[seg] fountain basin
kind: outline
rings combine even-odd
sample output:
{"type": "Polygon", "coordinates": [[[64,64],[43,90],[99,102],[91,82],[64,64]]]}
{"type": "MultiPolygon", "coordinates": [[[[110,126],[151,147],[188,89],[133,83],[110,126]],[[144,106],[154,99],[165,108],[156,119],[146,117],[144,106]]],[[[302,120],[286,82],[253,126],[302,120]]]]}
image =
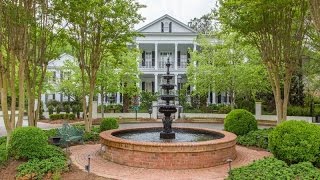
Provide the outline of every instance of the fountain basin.
{"type": "Polygon", "coordinates": [[[167,169],[184,169],[203,168],[215,166],[227,163],[227,159],[236,159],[236,153],[235,146],[236,144],[236,135],[228,132],[207,129],[189,128],[173,128],[173,131],[180,130],[198,132],[207,133],[220,134],[222,138],[214,140],[195,142],[144,142],[125,139],[117,137],[114,135],[134,131],[144,131],[153,130],[156,128],[162,129],[159,127],[153,127],[151,128],[137,128],[131,129],[111,130],[100,133],[100,137],[102,146],[105,146],[105,151],[101,153],[103,157],[108,160],[116,163],[124,165],[144,168],[167,169]]]}

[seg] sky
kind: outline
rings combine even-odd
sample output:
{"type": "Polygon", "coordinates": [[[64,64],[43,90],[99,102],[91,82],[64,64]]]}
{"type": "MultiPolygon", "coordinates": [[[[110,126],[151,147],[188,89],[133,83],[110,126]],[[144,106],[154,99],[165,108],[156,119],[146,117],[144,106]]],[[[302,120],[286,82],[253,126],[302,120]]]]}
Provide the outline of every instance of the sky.
{"type": "Polygon", "coordinates": [[[135,0],[137,1],[141,4],[143,4],[147,6],[147,7],[140,10],[139,12],[142,16],[146,18],[144,22],[142,22],[135,26],[135,28],[139,28],[166,14],[167,14],[186,24],[192,19],[195,17],[199,18],[203,15],[208,13],[215,7],[216,1],[217,0],[135,0]]]}

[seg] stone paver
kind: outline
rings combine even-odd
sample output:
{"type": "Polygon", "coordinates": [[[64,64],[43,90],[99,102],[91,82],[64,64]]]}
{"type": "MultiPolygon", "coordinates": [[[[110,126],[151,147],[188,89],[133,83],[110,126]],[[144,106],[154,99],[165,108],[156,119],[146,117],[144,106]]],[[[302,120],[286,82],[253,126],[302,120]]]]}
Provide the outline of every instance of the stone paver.
{"type": "MultiPolygon", "coordinates": [[[[82,145],[70,147],[71,154],[70,157],[73,163],[81,169],[84,170],[85,165],[88,163],[88,157],[90,154],[91,160],[91,173],[104,177],[116,179],[129,180],[135,179],[138,180],[146,179],[151,180],[166,179],[173,180],[182,179],[186,180],[188,179],[193,180],[214,179],[221,180],[226,178],[228,173],[228,164],[220,165],[215,167],[199,169],[177,170],[173,170],[151,169],[131,167],[117,164],[106,160],[102,158],[99,154],[100,149],[101,145],[97,144],[95,145],[82,145]]],[[[248,164],[255,160],[260,159],[266,156],[272,156],[269,152],[264,151],[260,151],[249,149],[245,147],[240,146],[236,146],[237,153],[237,157],[232,163],[232,168],[237,167],[243,166],[248,164]]]]}

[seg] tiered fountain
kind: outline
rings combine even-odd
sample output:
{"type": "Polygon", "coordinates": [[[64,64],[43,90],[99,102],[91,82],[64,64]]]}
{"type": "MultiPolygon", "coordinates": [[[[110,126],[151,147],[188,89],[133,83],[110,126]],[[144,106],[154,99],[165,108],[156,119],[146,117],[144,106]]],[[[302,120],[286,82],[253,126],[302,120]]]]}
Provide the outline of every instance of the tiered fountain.
{"type": "Polygon", "coordinates": [[[175,100],[175,96],[174,93],[171,93],[170,95],[170,91],[174,89],[174,85],[172,84],[170,84],[170,80],[175,76],[172,74],[170,74],[169,69],[171,65],[169,59],[169,57],[166,64],[167,70],[166,74],[162,76],[166,81],[166,83],[160,85],[163,90],[164,90],[164,94],[160,95],[161,100],[163,100],[165,101],[165,105],[159,105],[159,112],[164,114],[164,116],[162,120],[163,126],[163,130],[164,131],[160,132],[160,138],[165,139],[173,139],[175,138],[175,134],[172,130],[172,124],[173,118],[172,120],[171,114],[177,112],[176,105],[175,107],[174,103],[170,104],[170,101],[174,101],[175,100]]]}
{"type": "Polygon", "coordinates": [[[226,163],[228,159],[236,159],[236,135],[225,131],[220,131],[208,129],[177,127],[172,128],[172,121],[171,114],[177,111],[174,101],[176,97],[172,91],[175,85],[169,83],[173,76],[169,71],[170,65],[169,58],[166,64],[167,68],[166,74],[162,76],[167,82],[161,85],[163,92],[160,98],[166,102],[159,105],[159,112],[164,113],[163,123],[163,127],[153,127],[149,128],[143,127],[139,128],[121,129],[111,130],[100,133],[101,143],[103,152],[101,153],[104,158],[110,161],[120,164],[130,166],[146,168],[169,169],[184,169],[203,168],[210,167],[226,163]]]}

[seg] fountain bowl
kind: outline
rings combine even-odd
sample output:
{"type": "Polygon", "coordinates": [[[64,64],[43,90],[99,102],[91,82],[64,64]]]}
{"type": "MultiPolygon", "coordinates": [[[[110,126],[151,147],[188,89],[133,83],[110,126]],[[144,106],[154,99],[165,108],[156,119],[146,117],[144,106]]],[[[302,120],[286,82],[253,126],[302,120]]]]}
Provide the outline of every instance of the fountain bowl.
{"type": "Polygon", "coordinates": [[[180,169],[190,169],[211,167],[227,163],[227,159],[236,159],[236,150],[235,148],[237,136],[230,132],[207,129],[193,128],[177,127],[173,128],[174,131],[179,130],[206,133],[220,134],[222,138],[213,140],[194,142],[149,142],[130,140],[114,136],[118,134],[135,131],[148,131],[156,129],[161,129],[161,127],[151,127],[149,128],[141,128],[121,129],[105,131],[100,133],[101,146],[105,149],[100,154],[106,159],[115,163],[129,166],[145,168],[162,169],[169,169],[173,170],[180,169]]]}

